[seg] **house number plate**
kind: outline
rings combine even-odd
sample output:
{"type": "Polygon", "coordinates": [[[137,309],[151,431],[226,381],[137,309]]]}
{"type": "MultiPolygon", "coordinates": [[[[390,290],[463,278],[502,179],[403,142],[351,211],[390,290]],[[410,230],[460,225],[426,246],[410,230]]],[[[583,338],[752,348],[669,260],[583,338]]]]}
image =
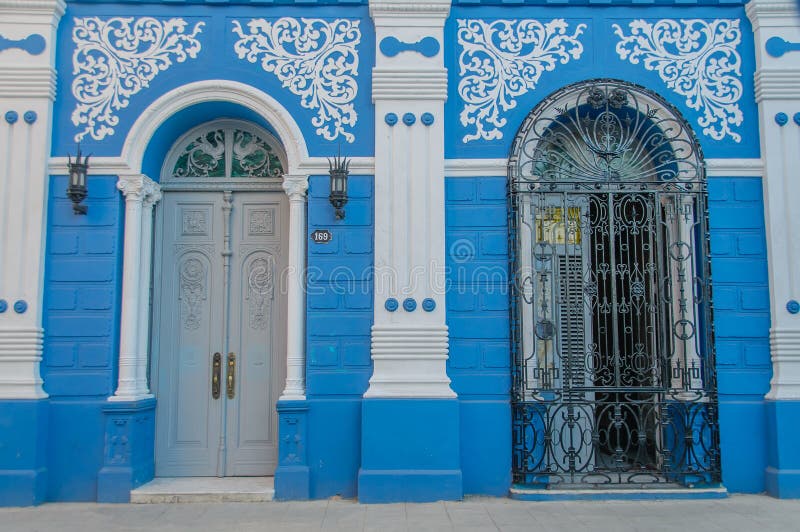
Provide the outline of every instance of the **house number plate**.
{"type": "Polygon", "coordinates": [[[329,230],[325,229],[323,230],[315,230],[311,235],[311,240],[318,244],[323,244],[331,242],[333,235],[329,230]]]}

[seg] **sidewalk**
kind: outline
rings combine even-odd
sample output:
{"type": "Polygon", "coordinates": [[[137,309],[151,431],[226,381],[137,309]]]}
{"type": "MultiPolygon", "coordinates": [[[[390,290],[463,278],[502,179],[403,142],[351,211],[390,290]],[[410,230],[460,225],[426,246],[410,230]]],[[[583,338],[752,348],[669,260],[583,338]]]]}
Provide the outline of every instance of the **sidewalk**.
{"type": "Polygon", "coordinates": [[[0,532],[45,531],[49,532],[186,531],[222,531],[226,532],[339,530],[344,531],[497,531],[613,531],[748,532],[787,532],[800,530],[800,500],[779,500],[764,496],[735,495],[723,500],[680,501],[522,502],[501,498],[470,498],[463,502],[419,504],[361,505],[353,501],[335,500],[284,503],[276,502],[254,503],[108,505],[76,503],[52,503],[33,508],[0,508],[0,532]]]}

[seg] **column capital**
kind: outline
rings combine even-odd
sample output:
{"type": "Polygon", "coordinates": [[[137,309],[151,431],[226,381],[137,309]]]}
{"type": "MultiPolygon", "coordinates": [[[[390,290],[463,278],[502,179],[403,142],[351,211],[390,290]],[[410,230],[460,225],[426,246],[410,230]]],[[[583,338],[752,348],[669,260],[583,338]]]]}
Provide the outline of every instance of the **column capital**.
{"type": "Polygon", "coordinates": [[[147,189],[145,193],[146,194],[143,201],[145,207],[151,207],[157,203],[161,200],[163,196],[161,188],[159,184],[155,182],[151,181],[148,187],[144,187],[147,189]]]}
{"type": "Polygon", "coordinates": [[[308,187],[308,176],[302,175],[283,175],[282,187],[291,201],[305,200],[308,187]]]}
{"type": "Polygon", "coordinates": [[[446,19],[449,14],[451,6],[451,0],[422,0],[418,1],[398,0],[370,0],[369,5],[370,16],[373,18],[380,17],[398,17],[402,18],[417,17],[435,18],[446,19]]]}
{"type": "Polygon", "coordinates": [[[117,188],[126,197],[126,201],[143,201],[146,197],[158,194],[159,199],[161,194],[159,185],[148,177],[142,174],[134,175],[119,176],[117,184],[117,188]]]}

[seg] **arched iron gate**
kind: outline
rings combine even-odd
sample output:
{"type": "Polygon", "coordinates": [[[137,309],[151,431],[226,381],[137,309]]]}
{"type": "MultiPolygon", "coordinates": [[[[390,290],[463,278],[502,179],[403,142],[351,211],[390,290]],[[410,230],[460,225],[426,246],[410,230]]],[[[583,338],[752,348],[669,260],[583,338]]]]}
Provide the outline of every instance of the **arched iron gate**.
{"type": "Polygon", "coordinates": [[[720,469],[705,178],[702,156],[694,135],[679,113],[660,97],[640,87],[616,80],[594,80],[565,87],[541,103],[523,123],[512,148],[509,171],[513,376],[513,482],[526,485],[705,485],[720,482],[720,469]]]}

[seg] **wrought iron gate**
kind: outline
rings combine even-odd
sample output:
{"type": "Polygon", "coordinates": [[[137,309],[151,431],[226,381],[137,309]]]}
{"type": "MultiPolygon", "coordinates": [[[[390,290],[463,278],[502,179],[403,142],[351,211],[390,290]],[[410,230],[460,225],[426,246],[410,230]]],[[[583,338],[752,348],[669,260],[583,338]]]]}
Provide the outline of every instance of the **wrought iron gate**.
{"type": "Polygon", "coordinates": [[[513,470],[515,483],[528,485],[653,484],[705,485],[720,482],[720,472],[705,178],[701,151],[688,125],[666,101],[639,86],[613,80],[594,80],[565,87],[540,104],[523,123],[512,148],[509,171],[513,376],[513,470]]]}

